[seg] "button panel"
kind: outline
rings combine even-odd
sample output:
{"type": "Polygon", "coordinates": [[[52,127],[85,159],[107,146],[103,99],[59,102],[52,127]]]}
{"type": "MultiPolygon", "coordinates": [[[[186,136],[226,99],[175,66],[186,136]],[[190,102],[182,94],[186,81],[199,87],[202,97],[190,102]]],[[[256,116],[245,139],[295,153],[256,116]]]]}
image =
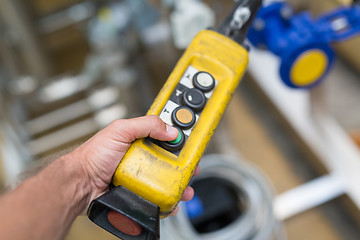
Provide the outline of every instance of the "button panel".
{"type": "Polygon", "coordinates": [[[168,142],[163,142],[155,140],[152,140],[154,143],[178,156],[181,149],[187,139],[190,135],[200,116],[201,112],[205,106],[207,101],[211,96],[217,83],[211,75],[211,74],[203,71],[199,71],[190,65],[186,70],[171,96],[167,103],[166,103],[159,116],[163,121],[170,125],[177,127],[179,131],[179,135],[176,140],[168,142]],[[205,87],[203,89],[196,85],[202,85],[205,87]]]}

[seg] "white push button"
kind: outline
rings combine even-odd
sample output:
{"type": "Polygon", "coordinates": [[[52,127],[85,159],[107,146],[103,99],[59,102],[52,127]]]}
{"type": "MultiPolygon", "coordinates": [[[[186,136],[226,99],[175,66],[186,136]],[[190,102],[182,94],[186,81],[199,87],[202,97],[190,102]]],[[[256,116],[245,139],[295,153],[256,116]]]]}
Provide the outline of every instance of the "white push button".
{"type": "Polygon", "coordinates": [[[209,74],[205,73],[201,73],[197,76],[197,80],[199,84],[205,87],[208,87],[212,85],[213,84],[213,80],[211,76],[209,74]]]}
{"type": "Polygon", "coordinates": [[[215,85],[215,81],[211,74],[210,74],[206,72],[202,71],[197,73],[196,73],[193,78],[193,83],[195,87],[203,91],[203,92],[207,92],[211,91],[214,87],[215,85]]]}

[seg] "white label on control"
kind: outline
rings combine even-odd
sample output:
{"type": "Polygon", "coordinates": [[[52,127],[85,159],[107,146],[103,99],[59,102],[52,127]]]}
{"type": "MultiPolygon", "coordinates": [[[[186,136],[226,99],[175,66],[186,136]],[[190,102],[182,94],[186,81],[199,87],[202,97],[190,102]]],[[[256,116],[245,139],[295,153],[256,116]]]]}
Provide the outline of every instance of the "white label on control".
{"type": "Polygon", "coordinates": [[[166,103],[166,104],[161,113],[159,117],[166,123],[170,125],[172,125],[171,115],[175,108],[177,108],[179,105],[174,102],[170,100],[166,103]]]}
{"type": "Polygon", "coordinates": [[[198,72],[198,70],[191,66],[189,66],[182,77],[182,79],[180,81],[181,84],[189,88],[194,88],[192,80],[194,75],[198,72]]]}
{"type": "Polygon", "coordinates": [[[176,90],[176,95],[177,97],[181,95],[183,92],[177,89],[176,90]]]}
{"type": "Polygon", "coordinates": [[[212,95],[214,91],[214,90],[216,87],[218,83],[219,82],[215,80],[215,86],[213,90],[209,92],[205,93],[204,94],[207,99],[211,99],[210,98],[212,95]]]}
{"type": "Polygon", "coordinates": [[[195,124],[191,128],[187,130],[183,130],[184,134],[188,136],[190,136],[191,133],[197,122],[199,118],[199,115],[195,114],[195,118],[196,118],[195,124]]]}

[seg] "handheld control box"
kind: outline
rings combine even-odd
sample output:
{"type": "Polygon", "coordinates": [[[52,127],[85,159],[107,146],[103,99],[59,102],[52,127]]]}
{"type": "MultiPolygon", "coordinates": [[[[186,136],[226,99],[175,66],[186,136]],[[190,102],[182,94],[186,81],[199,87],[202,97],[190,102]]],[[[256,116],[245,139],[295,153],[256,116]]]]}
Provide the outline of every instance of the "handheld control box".
{"type": "MultiPolygon", "coordinates": [[[[230,99],[246,69],[248,61],[248,52],[242,45],[225,35],[211,30],[204,30],[196,36],[179,61],[146,115],[157,115],[165,122],[176,127],[179,131],[178,137],[174,141],[164,142],[148,138],[140,139],[134,141],[119,165],[113,177],[113,189],[99,198],[93,201],[89,210],[89,218],[97,224],[122,239],[159,239],[159,218],[165,217],[174,210],[181,198],[217,125],[221,118],[230,99]]],[[[260,7],[257,1],[256,8],[260,7]]]]}

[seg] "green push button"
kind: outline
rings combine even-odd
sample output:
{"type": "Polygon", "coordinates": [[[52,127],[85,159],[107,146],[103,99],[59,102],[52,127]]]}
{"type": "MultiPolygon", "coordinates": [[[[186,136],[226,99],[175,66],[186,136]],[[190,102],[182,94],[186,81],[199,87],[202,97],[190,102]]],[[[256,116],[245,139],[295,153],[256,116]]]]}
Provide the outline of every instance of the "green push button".
{"type": "Polygon", "coordinates": [[[178,129],[179,134],[178,135],[176,139],[171,141],[161,141],[160,143],[161,147],[162,147],[169,151],[174,152],[179,151],[177,150],[181,149],[185,142],[185,136],[182,130],[180,129],[178,129]]]}
{"type": "Polygon", "coordinates": [[[179,133],[176,139],[171,141],[169,141],[169,143],[174,144],[176,144],[180,142],[182,138],[182,135],[179,130],[179,133]]]}

